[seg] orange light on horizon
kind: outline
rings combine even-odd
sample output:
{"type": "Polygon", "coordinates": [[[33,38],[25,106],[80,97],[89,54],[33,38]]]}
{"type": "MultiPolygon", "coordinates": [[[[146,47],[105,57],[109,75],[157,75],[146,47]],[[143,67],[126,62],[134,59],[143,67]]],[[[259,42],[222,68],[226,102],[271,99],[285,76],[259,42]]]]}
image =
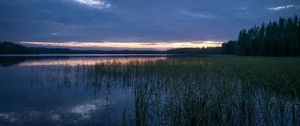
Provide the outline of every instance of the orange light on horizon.
{"type": "Polygon", "coordinates": [[[153,57],[151,58],[121,58],[103,59],[65,59],[53,60],[35,61],[26,61],[22,63],[19,64],[19,66],[58,66],[62,65],[67,66],[79,66],[77,65],[84,66],[90,66],[98,64],[109,65],[116,64],[120,64],[124,65],[132,63],[135,63],[142,64],[146,62],[152,62],[160,60],[165,60],[168,58],[164,57],[153,57]]]}
{"type": "Polygon", "coordinates": [[[117,50],[126,49],[135,49],[139,50],[143,49],[160,50],[164,50],[178,48],[196,48],[215,47],[220,47],[222,44],[222,42],[216,41],[191,41],[189,42],[21,42],[21,44],[30,45],[40,46],[55,47],[75,48],[90,48],[109,49],[117,50]]]}

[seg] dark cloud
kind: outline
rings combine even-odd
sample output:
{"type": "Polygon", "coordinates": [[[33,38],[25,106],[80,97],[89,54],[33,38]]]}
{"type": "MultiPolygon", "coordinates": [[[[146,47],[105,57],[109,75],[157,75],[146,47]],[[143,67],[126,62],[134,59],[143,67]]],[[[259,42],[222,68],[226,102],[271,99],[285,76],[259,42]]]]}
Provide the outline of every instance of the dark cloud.
{"type": "Polygon", "coordinates": [[[221,41],[236,38],[238,33],[241,28],[246,28],[260,24],[264,21],[275,20],[281,16],[286,17],[300,14],[300,0],[284,0],[279,1],[269,0],[226,0],[150,0],[56,0],[2,0],[0,3],[0,40],[23,41],[117,41],[181,41],[204,40],[216,40],[221,41]]]}

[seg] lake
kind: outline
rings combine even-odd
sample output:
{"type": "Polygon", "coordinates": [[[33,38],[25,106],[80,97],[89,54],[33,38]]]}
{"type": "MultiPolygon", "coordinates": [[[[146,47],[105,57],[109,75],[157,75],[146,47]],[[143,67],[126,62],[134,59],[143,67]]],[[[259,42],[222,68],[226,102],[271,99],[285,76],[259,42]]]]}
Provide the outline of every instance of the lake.
{"type": "Polygon", "coordinates": [[[197,125],[300,125],[300,58],[292,57],[287,58],[275,57],[246,57],[211,55],[188,56],[180,55],[92,55],[12,55],[0,56],[0,125],[12,126],[19,125],[37,126],[44,125],[113,125],[197,125]]]}

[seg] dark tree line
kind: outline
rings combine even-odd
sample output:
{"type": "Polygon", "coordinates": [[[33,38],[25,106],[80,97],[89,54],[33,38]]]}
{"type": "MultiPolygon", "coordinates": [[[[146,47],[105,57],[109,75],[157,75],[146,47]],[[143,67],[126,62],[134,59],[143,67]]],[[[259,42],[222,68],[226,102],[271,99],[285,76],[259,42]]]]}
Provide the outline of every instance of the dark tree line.
{"type": "Polygon", "coordinates": [[[295,17],[285,18],[281,18],[277,21],[267,23],[263,23],[260,27],[256,26],[248,30],[242,29],[239,34],[238,40],[230,41],[222,45],[223,53],[230,54],[245,55],[249,55],[272,56],[300,56],[300,20],[296,15],[295,17]]]}
{"type": "Polygon", "coordinates": [[[158,54],[162,53],[162,51],[144,50],[75,50],[63,48],[52,48],[34,47],[28,47],[18,44],[11,42],[5,41],[1,42],[0,40],[0,54],[158,54]]]}
{"type": "Polygon", "coordinates": [[[145,50],[75,50],[63,48],[52,48],[32,47],[28,47],[18,44],[11,42],[6,42],[8,41],[1,42],[0,40],[0,54],[221,54],[223,48],[219,47],[197,48],[184,48],[170,49],[165,51],[145,50]]]}
{"type": "Polygon", "coordinates": [[[27,47],[22,45],[7,41],[6,41],[1,42],[0,40],[0,54],[32,54],[49,53],[62,53],[71,52],[73,51],[69,49],[57,48],[50,48],[34,47],[27,47]]]}
{"type": "Polygon", "coordinates": [[[164,52],[164,53],[169,54],[221,54],[222,52],[222,48],[220,47],[209,47],[205,48],[184,48],[170,49],[164,52]]]}

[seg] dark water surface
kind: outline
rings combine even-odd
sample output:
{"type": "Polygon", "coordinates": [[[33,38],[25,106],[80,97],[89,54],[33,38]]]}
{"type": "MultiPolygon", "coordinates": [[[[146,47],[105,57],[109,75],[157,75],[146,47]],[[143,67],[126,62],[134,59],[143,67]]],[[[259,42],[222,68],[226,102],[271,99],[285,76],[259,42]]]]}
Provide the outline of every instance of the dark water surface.
{"type": "MultiPolygon", "coordinates": [[[[9,55],[9,57],[2,57],[1,60],[2,67],[0,67],[0,80],[1,84],[0,91],[0,125],[55,125],[53,124],[68,125],[70,124],[75,125],[97,124],[108,125],[120,125],[124,111],[127,111],[131,114],[127,114],[134,120],[134,114],[130,111],[134,111],[134,101],[133,92],[131,88],[120,87],[115,85],[94,84],[94,78],[86,78],[87,70],[89,70],[95,65],[104,63],[108,65],[113,62],[124,63],[135,61],[152,61],[165,59],[164,55],[25,55],[23,56],[9,55]]],[[[128,124],[133,124],[136,122],[132,121],[128,124]]]]}
{"type": "Polygon", "coordinates": [[[0,57],[0,125],[83,125],[299,125],[299,85],[299,58],[284,59],[278,58],[243,58],[220,56],[186,58],[163,55],[96,55],[82,56],[78,55],[38,56],[18,56],[0,57]]]}

